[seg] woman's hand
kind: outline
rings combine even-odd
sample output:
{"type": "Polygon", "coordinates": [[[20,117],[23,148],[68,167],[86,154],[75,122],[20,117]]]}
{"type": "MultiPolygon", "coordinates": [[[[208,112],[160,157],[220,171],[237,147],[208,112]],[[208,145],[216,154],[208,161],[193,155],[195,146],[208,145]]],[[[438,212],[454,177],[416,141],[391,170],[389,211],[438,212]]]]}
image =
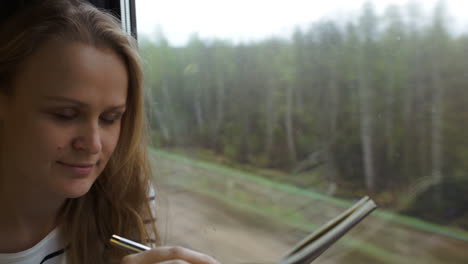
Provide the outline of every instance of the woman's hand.
{"type": "Polygon", "coordinates": [[[221,264],[210,256],[185,248],[181,247],[158,247],[153,249],[139,253],[135,254],[127,255],[122,259],[121,264],[153,264],[157,263],[172,264],[172,263],[177,264],[221,264]]]}

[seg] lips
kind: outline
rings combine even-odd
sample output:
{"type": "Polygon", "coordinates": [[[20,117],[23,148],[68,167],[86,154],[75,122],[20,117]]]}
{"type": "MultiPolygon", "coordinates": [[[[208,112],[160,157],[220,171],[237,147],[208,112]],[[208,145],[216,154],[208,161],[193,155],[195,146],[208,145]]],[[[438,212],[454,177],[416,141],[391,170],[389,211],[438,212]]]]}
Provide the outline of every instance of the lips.
{"type": "Polygon", "coordinates": [[[57,163],[61,165],[74,175],[79,175],[77,176],[82,177],[88,175],[93,171],[96,164],[97,163],[72,163],[57,161],[57,163]]]}
{"type": "Polygon", "coordinates": [[[87,168],[92,167],[96,165],[96,163],[70,163],[58,161],[58,163],[64,165],[72,167],[85,168],[87,168]]]}

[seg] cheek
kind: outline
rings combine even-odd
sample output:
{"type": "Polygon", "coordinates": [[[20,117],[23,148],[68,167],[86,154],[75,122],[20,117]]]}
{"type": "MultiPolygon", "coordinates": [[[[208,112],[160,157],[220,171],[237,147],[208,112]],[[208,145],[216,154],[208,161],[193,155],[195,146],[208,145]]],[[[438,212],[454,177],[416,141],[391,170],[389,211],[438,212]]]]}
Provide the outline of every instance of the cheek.
{"type": "Polygon", "coordinates": [[[103,150],[102,150],[105,157],[108,160],[114,151],[117,145],[119,139],[120,131],[116,129],[116,130],[105,133],[105,136],[102,137],[103,150]]]}
{"type": "Polygon", "coordinates": [[[72,133],[62,128],[48,124],[41,124],[37,126],[35,132],[35,136],[31,138],[31,142],[29,142],[33,147],[35,145],[34,150],[36,157],[42,157],[41,159],[42,163],[48,166],[58,160],[62,159],[66,154],[66,147],[70,139],[67,135],[71,135],[72,133]]]}
{"type": "Polygon", "coordinates": [[[14,144],[16,148],[20,148],[24,151],[28,149],[33,152],[41,151],[41,154],[48,154],[57,150],[58,146],[63,147],[66,141],[67,131],[51,124],[51,122],[48,122],[39,118],[28,118],[19,123],[14,124],[9,132],[8,140],[14,144]]]}
{"type": "Polygon", "coordinates": [[[53,150],[61,150],[70,139],[73,134],[73,130],[55,124],[49,120],[41,122],[38,122],[35,132],[37,135],[37,141],[41,141],[48,145],[53,150]]]}
{"type": "Polygon", "coordinates": [[[8,158],[12,167],[19,172],[28,175],[44,175],[53,166],[54,162],[60,158],[63,152],[63,148],[66,144],[65,136],[67,132],[60,129],[38,119],[34,120],[27,120],[23,119],[23,122],[17,124],[8,129],[7,147],[10,154],[8,158]]]}

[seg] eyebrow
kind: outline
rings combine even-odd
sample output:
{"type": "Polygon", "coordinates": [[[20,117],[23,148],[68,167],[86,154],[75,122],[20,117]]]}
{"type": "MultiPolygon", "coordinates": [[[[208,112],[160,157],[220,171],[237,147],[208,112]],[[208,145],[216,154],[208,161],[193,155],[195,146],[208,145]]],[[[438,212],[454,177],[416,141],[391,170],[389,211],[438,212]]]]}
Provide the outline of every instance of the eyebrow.
{"type": "MultiPolygon", "coordinates": [[[[74,99],[62,96],[45,96],[44,98],[47,100],[51,101],[66,102],[74,104],[80,107],[89,107],[89,105],[81,101],[74,99]]],[[[116,110],[124,108],[126,108],[126,103],[123,104],[109,107],[107,110],[116,110]]]]}

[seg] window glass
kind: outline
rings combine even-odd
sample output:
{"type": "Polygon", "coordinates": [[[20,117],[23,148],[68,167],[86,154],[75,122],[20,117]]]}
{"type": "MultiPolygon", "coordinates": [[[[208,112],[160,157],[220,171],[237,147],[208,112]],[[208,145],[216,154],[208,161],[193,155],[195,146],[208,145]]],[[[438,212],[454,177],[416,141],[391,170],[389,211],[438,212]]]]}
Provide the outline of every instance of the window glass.
{"type": "Polygon", "coordinates": [[[156,181],[162,198],[160,229],[166,243],[189,247],[212,255],[224,263],[275,263],[298,241],[343,211],[362,196],[369,195],[380,208],[354,228],[320,257],[321,263],[465,263],[468,258],[468,58],[468,19],[464,13],[468,7],[464,1],[339,1],[219,1],[168,1],[136,0],[138,36],[144,67],[156,181]]]}

